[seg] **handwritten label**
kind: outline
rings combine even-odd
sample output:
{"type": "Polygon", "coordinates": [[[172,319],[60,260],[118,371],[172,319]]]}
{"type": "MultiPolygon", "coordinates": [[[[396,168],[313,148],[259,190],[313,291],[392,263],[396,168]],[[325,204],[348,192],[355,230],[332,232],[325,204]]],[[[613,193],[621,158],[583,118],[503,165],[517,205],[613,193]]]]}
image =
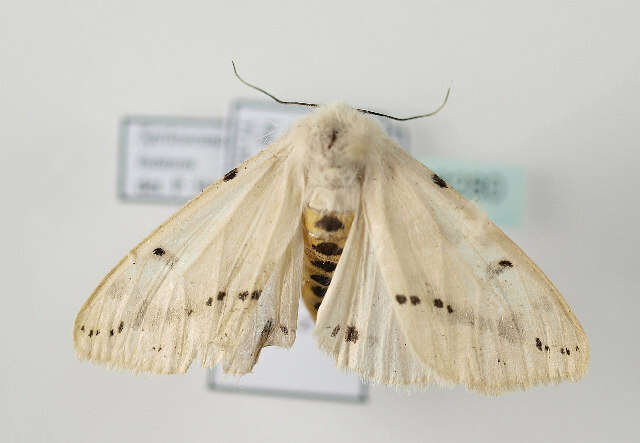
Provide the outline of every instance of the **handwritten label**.
{"type": "Polygon", "coordinates": [[[119,195],[123,200],[165,202],[169,203],[186,201],[195,195],[210,183],[224,174],[224,127],[221,119],[196,119],[161,117],[127,117],[121,121],[120,136],[119,195]]]}

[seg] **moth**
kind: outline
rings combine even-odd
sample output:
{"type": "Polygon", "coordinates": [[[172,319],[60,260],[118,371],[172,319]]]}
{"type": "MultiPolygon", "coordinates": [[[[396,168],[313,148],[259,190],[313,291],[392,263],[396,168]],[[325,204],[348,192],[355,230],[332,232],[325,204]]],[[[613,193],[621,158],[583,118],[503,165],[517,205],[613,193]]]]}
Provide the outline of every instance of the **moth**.
{"type": "Polygon", "coordinates": [[[325,105],[293,124],[285,135],[210,185],[129,252],[101,282],[78,312],[72,331],[77,357],[114,368],[165,374],[185,372],[198,355],[204,368],[220,365],[225,373],[240,375],[252,371],[264,346],[292,347],[295,338],[299,298],[315,320],[314,335],[318,347],[340,367],[354,372],[369,381],[395,386],[457,385],[487,394],[582,378],[587,366],[588,348],[584,330],[560,294],[539,268],[475,204],[464,199],[441,178],[397,146],[373,119],[344,104],[325,105]]]}

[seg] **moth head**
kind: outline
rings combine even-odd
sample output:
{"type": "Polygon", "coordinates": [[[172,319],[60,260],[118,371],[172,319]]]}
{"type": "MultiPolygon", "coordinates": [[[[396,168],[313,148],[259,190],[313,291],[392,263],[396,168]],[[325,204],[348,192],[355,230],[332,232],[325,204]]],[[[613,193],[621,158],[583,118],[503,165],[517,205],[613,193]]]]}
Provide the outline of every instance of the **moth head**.
{"type": "Polygon", "coordinates": [[[368,156],[377,146],[386,137],[378,123],[367,116],[345,104],[337,103],[319,107],[316,111],[300,121],[292,130],[294,141],[303,151],[308,164],[317,168],[331,168],[350,169],[357,171],[362,169],[368,156]]]}

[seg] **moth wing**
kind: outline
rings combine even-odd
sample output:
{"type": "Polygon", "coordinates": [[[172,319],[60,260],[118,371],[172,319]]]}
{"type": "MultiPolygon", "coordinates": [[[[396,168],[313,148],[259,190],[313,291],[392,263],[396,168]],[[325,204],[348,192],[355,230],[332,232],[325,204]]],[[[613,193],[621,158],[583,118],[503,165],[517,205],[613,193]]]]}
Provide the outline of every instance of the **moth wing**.
{"type": "Polygon", "coordinates": [[[208,367],[221,362],[226,372],[241,374],[250,371],[257,359],[261,348],[268,345],[291,346],[295,338],[298,300],[301,284],[302,235],[300,226],[303,185],[296,163],[290,159],[291,145],[279,140],[208,187],[166,221],[122,259],[101,282],[77,314],[73,331],[74,347],[79,358],[102,363],[112,367],[159,373],[185,372],[197,354],[201,354],[203,367],[208,367]]]}
{"type": "Polygon", "coordinates": [[[453,383],[464,383],[468,389],[494,394],[507,390],[582,378],[589,358],[585,332],[557,290],[537,266],[500,229],[490,222],[479,208],[462,197],[431,171],[390,142],[368,165],[363,188],[363,205],[379,266],[401,328],[413,354],[439,377],[453,383]]]}
{"type": "Polygon", "coordinates": [[[319,309],[314,334],[316,342],[320,349],[334,359],[337,367],[353,371],[367,380],[396,386],[411,385],[425,386],[437,381],[441,383],[428,367],[420,362],[409,350],[407,341],[403,332],[376,259],[366,220],[360,210],[355,217],[345,246],[329,288],[319,309]]]}

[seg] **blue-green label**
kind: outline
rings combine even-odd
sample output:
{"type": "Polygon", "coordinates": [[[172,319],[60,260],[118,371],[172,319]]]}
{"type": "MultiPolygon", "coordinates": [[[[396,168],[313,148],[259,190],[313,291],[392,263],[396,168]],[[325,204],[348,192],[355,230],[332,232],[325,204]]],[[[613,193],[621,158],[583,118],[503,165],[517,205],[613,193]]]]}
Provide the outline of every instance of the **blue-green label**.
{"type": "Polygon", "coordinates": [[[499,226],[515,227],[520,225],[524,206],[524,192],[525,176],[523,168],[515,166],[429,159],[421,160],[424,164],[440,176],[453,188],[467,199],[476,201],[488,214],[491,220],[499,226]]]}

